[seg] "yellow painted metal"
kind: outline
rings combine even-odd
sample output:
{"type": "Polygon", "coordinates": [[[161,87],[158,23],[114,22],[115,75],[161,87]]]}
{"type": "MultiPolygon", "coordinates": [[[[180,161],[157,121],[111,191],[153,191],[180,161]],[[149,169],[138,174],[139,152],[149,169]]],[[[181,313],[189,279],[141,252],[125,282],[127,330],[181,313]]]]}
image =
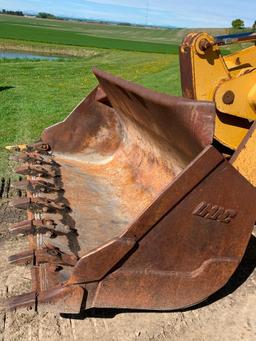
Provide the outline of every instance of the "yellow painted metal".
{"type": "Polygon", "coordinates": [[[250,72],[242,74],[235,78],[233,78],[224,82],[219,85],[216,91],[214,98],[217,108],[220,112],[236,116],[250,120],[256,120],[256,91],[255,87],[256,81],[256,68],[252,71],[246,69],[250,72]],[[224,100],[223,101],[224,96],[228,91],[232,91],[234,95],[234,99],[233,103],[226,104],[224,100]]]}
{"type": "Polygon", "coordinates": [[[256,186],[256,122],[255,122],[249,131],[239,147],[235,153],[231,161],[233,165],[239,172],[241,174],[254,186],[256,186]]]}
{"type": "Polygon", "coordinates": [[[5,150],[6,149],[9,151],[22,151],[26,150],[27,146],[26,144],[22,144],[18,145],[15,145],[5,146],[5,150]]]}
{"type": "Polygon", "coordinates": [[[217,109],[221,113],[216,117],[215,138],[224,145],[234,150],[238,147],[251,125],[249,121],[256,120],[256,47],[253,46],[227,56],[223,57],[219,47],[215,42],[213,37],[206,33],[192,33],[185,38],[184,43],[181,47],[181,53],[185,54],[188,47],[190,52],[190,63],[187,63],[186,68],[190,64],[191,71],[188,75],[192,80],[191,85],[186,90],[188,94],[193,94],[189,97],[199,100],[215,101],[217,109]],[[228,91],[234,93],[234,102],[225,103],[224,96],[228,91]],[[207,42],[208,46],[204,48],[207,42]]]}
{"type": "Polygon", "coordinates": [[[256,114],[256,81],[254,81],[254,85],[251,88],[248,94],[248,101],[251,107],[254,111],[256,114]]]}
{"type": "Polygon", "coordinates": [[[230,72],[243,69],[243,68],[250,67],[256,67],[256,46],[254,45],[231,54],[227,56],[224,56],[224,61],[227,67],[230,72]]]}
{"type": "Polygon", "coordinates": [[[225,146],[233,150],[237,149],[237,148],[241,142],[248,132],[248,130],[250,126],[249,122],[242,122],[245,123],[238,126],[234,125],[234,117],[228,116],[230,115],[217,114],[215,121],[215,139],[225,146]]]}
{"type": "Polygon", "coordinates": [[[191,51],[192,55],[192,65],[194,77],[193,76],[194,89],[195,95],[197,99],[202,100],[213,100],[215,90],[221,80],[230,78],[230,76],[227,68],[222,57],[221,58],[219,47],[215,45],[203,52],[200,48],[200,43],[202,40],[206,40],[213,44],[215,39],[206,33],[201,33],[203,34],[198,35],[195,41],[191,51]]]}

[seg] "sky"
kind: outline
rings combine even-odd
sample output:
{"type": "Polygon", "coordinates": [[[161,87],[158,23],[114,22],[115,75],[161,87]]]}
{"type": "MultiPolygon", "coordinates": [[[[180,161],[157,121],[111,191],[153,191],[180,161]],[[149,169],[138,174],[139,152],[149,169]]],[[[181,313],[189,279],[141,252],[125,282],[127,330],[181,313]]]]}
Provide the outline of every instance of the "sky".
{"type": "Polygon", "coordinates": [[[245,26],[251,26],[256,19],[256,0],[178,0],[94,0],[90,1],[84,0],[0,0],[0,9],[17,10],[21,10],[25,12],[47,12],[59,16],[102,20],[164,26],[187,27],[230,27],[232,19],[240,18],[245,21],[245,26]]]}

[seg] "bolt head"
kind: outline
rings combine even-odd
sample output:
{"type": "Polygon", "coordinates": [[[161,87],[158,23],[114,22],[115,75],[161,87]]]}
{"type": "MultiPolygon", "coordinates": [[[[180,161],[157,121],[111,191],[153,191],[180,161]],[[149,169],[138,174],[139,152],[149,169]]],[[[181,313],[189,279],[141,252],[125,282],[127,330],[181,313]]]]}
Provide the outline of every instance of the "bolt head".
{"type": "Polygon", "coordinates": [[[222,99],[224,104],[230,105],[234,102],[235,98],[235,95],[233,91],[229,90],[230,91],[226,91],[223,96],[222,99]]]}

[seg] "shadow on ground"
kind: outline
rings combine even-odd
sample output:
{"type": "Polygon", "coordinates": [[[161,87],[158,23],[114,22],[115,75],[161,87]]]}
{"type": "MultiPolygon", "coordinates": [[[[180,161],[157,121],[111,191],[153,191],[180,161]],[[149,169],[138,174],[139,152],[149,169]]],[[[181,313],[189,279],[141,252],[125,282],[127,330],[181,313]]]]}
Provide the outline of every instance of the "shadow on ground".
{"type": "Polygon", "coordinates": [[[3,91],[7,90],[12,89],[15,87],[13,86],[2,86],[4,87],[0,87],[0,92],[3,91]]]}
{"type": "MultiPolygon", "coordinates": [[[[244,283],[252,273],[256,267],[256,238],[252,235],[246,251],[244,256],[239,266],[226,285],[206,300],[199,304],[192,307],[180,310],[176,310],[176,312],[185,312],[185,311],[198,309],[209,305],[225,297],[232,293],[244,283]]],[[[129,313],[133,312],[140,313],[156,313],[156,311],[141,310],[121,309],[99,309],[94,308],[80,313],[76,315],[70,314],[61,314],[62,317],[80,320],[82,320],[88,317],[101,318],[112,318],[121,313],[129,313]]],[[[159,313],[165,313],[168,311],[158,312],[159,313]]]]}

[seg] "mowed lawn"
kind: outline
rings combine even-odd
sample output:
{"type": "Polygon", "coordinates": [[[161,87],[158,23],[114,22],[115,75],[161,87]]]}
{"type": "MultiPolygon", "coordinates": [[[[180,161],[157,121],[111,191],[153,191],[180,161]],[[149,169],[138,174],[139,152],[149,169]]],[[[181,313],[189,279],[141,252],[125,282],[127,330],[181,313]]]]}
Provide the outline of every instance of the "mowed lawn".
{"type": "Polygon", "coordinates": [[[6,153],[3,146],[10,144],[27,143],[37,140],[44,128],[61,120],[96,86],[97,82],[91,71],[94,66],[158,91],[176,95],[180,95],[179,67],[178,56],[174,55],[118,51],[114,50],[96,50],[94,56],[66,58],[53,61],[0,60],[0,73],[1,77],[0,92],[1,103],[0,120],[0,176],[6,174],[6,153]]]}

